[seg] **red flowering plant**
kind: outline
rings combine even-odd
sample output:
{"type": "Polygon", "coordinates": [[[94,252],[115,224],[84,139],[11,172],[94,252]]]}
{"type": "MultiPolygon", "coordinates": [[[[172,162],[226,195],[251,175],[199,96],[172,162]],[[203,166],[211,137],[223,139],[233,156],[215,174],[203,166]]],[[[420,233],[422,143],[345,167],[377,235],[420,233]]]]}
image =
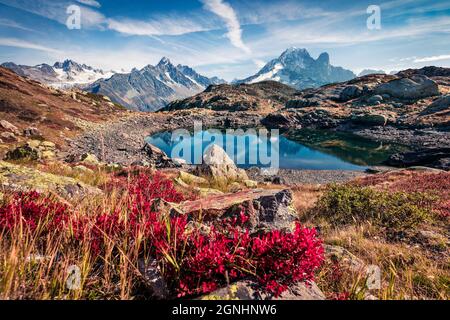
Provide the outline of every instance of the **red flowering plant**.
{"type": "Polygon", "coordinates": [[[209,293],[219,287],[240,279],[249,278],[259,282],[266,291],[274,295],[278,296],[290,285],[298,281],[311,280],[323,260],[323,247],[314,229],[303,228],[298,224],[293,232],[273,231],[251,236],[245,226],[250,218],[244,209],[237,216],[217,222],[218,226],[211,226],[208,233],[198,228],[188,231],[189,217],[185,215],[172,215],[157,206],[157,198],[174,204],[185,200],[184,196],[176,190],[172,182],[157,172],[152,176],[145,174],[139,174],[128,181],[125,198],[116,209],[107,210],[100,206],[91,214],[79,214],[65,205],[41,196],[36,193],[14,195],[10,201],[0,207],[0,229],[8,229],[22,220],[32,231],[45,222],[45,226],[73,235],[74,240],[89,242],[92,258],[103,257],[108,243],[112,249],[125,244],[138,243],[138,252],[157,261],[171,290],[180,297],[209,293]],[[139,237],[143,242],[136,242],[139,237]]]}
{"type": "Polygon", "coordinates": [[[60,227],[68,218],[68,213],[70,210],[67,204],[61,203],[51,196],[44,196],[37,192],[19,192],[12,195],[8,202],[0,207],[0,230],[10,232],[16,227],[20,226],[29,231],[34,232],[38,229],[43,233],[60,227]]]}

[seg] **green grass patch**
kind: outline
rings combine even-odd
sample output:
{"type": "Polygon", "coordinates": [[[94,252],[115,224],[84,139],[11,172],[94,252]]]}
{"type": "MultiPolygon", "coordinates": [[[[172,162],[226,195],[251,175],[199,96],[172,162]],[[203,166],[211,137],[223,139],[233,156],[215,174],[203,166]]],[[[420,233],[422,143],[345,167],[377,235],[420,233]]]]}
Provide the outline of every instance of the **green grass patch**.
{"type": "Polygon", "coordinates": [[[374,225],[388,229],[390,231],[399,232],[413,229],[419,224],[423,222],[428,221],[433,218],[433,205],[438,199],[434,196],[425,193],[417,192],[412,193],[379,191],[368,187],[359,187],[348,185],[331,185],[319,201],[318,204],[314,210],[317,217],[322,218],[334,225],[346,225],[356,223],[369,222],[374,225]]]}

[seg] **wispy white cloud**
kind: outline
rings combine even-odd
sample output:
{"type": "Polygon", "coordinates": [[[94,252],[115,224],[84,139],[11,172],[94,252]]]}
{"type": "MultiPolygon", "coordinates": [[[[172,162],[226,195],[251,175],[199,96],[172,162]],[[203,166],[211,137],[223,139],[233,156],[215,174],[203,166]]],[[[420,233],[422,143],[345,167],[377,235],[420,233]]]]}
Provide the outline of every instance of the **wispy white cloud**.
{"type": "Polygon", "coordinates": [[[193,19],[178,17],[161,17],[147,21],[124,19],[125,20],[111,19],[107,19],[107,25],[109,29],[128,35],[149,36],[176,35],[181,35],[189,33],[211,30],[209,28],[194,21],[193,19]]]}
{"type": "Polygon", "coordinates": [[[402,25],[391,27],[386,27],[379,31],[374,32],[360,26],[347,25],[345,31],[338,26],[347,18],[337,15],[332,18],[320,19],[305,23],[301,22],[296,24],[291,24],[287,26],[275,27],[269,30],[266,35],[251,42],[251,45],[255,52],[261,52],[263,48],[270,48],[278,51],[291,45],[300,46],[349,46],[367,43],[424,36],[434,33],[450,34],[450,19],[445,17],[436,19],[418,19],[410,20],[402,25]]]}
{"type": "Polygon", "coordinates": [[[0,46],[5,46],[19,48],[30,49],[48,52],[49,53],[60,53],[61,51],[56,49],[31,42],[24,40],[13,38],[0,38],[0,46]]]}
{"type": "Polygon", "coordinates": [[[101,7],[101,5],[98,1],[92,0],[75,0],[78,2],[85,5],[94,7],[99,8],[101,7]]]}
{"type": "Polygon", "coordinates": [[[272,23],[276,22],[315,18],[326,17],[334,14],[334,12],[324,10],[320,8],[313,7],[309,7],[304,4],[297,1],[290,0],[286,1],[274,1],[261,3],[256,1],[246,2],[237,2],[234,9],[239,13],[239,18],[241,25],[256,25],[272,23]]]}
{"type": "Polygon", "coordinates": [[[446,55],[442,55],[432,56],[421,58],[416,59],[412,62],[416,63],[431,62],[432,62],[444,60],[450,60],[450,54],[446,55]]]}
{"type": "Polygon", "coordinates": [[[26,31],[35,31],[31,29],[18,23],[18,22],[12,20],[1,18],[0,19],[0,26],[1,26],[18,29],[26,31]]]}
{"type": "Polygon", "coordinates": [[[250,54],[251,52],[250,48],[246,45],[244,43],[242,39],[242,30],[236,13],[232,7],[227,3],[220,0],[202,0],[205,8],[218,16],[223,19],[226,24],[228,31],[227,36],[232,44],[234,46],[244,51],[245,53],[250,54]]]}

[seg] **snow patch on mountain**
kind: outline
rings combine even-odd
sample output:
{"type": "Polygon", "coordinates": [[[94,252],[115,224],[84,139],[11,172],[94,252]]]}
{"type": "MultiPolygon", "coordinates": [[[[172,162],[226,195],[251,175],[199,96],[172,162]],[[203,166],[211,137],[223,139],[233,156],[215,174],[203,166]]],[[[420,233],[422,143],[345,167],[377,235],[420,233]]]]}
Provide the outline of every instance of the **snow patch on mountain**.
{"type": "Polygon", "coordinates": [[[265,73],[263,73],[259,75],[255,78],[249,81],[250,85],[251,84],[267,80],[271,80],[278,81],[280,80],[280,77],[277,75],[280,70],[284,69],[284,67],[281,63],[277,63],[271,70],[265,73]]]}
{"type": "Polygon", "coordinates": [[[66,60],[63,62],[57,62],[52,66],[45,64],[40,64],[35,66],[17,65],[15,63],[9,62],[1,65],[12,70],[18,74],[48,85],[57,88],[63,89],[90,84],[100,79],[109,78],[116,73],[113,71],[104,71],[100,69],[95,69],[90,66],[84,64],[80,64],[71,60],[66,60]]]}

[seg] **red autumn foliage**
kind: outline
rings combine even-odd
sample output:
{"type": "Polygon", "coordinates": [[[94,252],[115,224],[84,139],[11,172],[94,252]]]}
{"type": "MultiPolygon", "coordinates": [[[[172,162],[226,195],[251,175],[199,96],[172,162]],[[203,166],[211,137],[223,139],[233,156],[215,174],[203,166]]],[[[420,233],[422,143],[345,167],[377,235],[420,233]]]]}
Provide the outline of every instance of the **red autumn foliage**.
{"type": "Polygon", "coordinates": [[[392,192],[402,192],[411,193],[418,192],[427,193],[438,196],[439,198],[435,205],[435,210],[445,217],[450,216],[450,172],[428,173],[409,171],[401,171],[399,172],[389,173],[365,177],[358,181],[357,185],[362,186],[377,186],[392,192]]]}
{"type": "Polygon", "coordinates": [[[317,269],[323,263],[323,247],[314,229],[302,228],[298,223],[293,232],[272,231],[251,237],[244,227],[249,217],[243,210],[236,219],[227,219],[219,222],[217,227],[211,225],[211,231],[206,234],[197,229],[187,233],[188,216],[173,216],[159,212],[155,209],[155,200],[160,199],[170,202],[180,202],[184,200],[184,195],[176,191],[171,181],[158,173],[151,177],[145,174],[138,175],[128,183],[128,207],[108,213],[101,212],[86,216],[81,216],[66,206],[36,193],[14,195],[11,201],[0,207],[0,229],[11,230],[18,221],[22,221],[33,230],[45,219],[47,229],[70,234],[78,241],[89,241],[93,257],[101,256],[104,252],[106,243],[133,242],[140,231],[144,236],[146,255],[158,261],[161,266],[169,286],[178,297],[208,293],[223,285],[244,278],[252,278],[260,283],[266,291],[276,296],[280,295],[289,286],[297,281],[312,280],[317,269]]]}
{"type": "Polygon", "coordinates": [[[350,296],[351,295],[347,292],[342,292],[340,293],[333,293],[330,298],[330,300],[338,300],[342,301],[343,300],[349,300],[350,296]]]}
{"type": "Polygon", "coordinates": [[[49,230],[57,228],[68,218],[68,209],[67,205],[59,202],[52,197],[45,197],[36,192],[20,192],[14,194],[7,204],[0,207],[0,230],[10,231],[17,226],[22,226],[33,233],[39,226],[49,230]]]}

